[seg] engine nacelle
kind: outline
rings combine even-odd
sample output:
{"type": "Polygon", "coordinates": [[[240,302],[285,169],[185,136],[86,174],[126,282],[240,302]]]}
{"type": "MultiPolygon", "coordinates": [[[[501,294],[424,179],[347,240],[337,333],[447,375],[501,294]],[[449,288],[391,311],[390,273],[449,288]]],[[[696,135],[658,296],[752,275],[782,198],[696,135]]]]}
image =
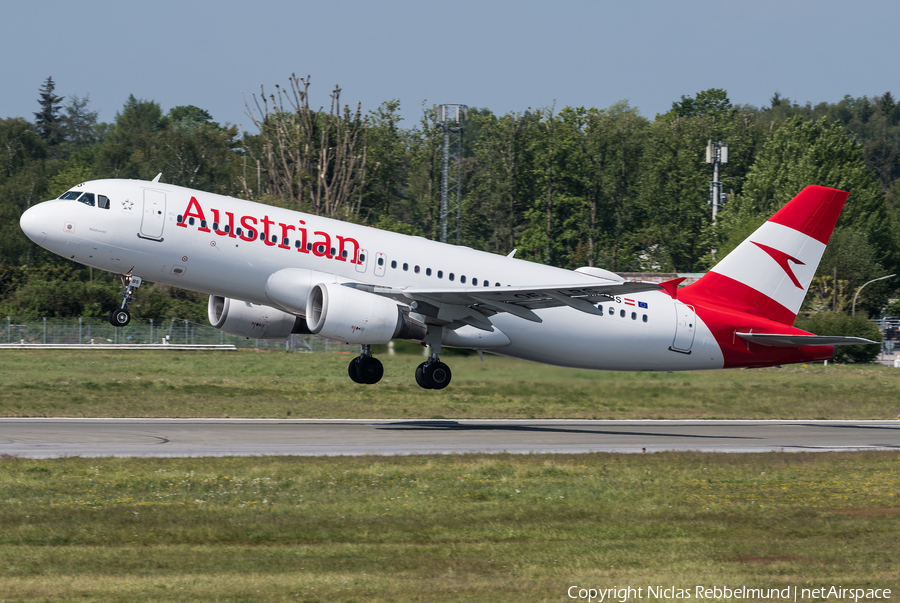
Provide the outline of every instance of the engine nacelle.
{"type": "Polygon", "coordinates": [[[303,318],[266,306],[218,296],[210,296],[208,307],[208,317],[212,326],[229,334],[258,339],[278,339],[287,337],[292,334],[306,334],[310,333],[303,318]]]}
{"type": "Polygon", "coordinates": [[[306,303],[312,287],[319,283],[332,283],[346,280],[333,274],[302,268],[285,268],[270,275],[265,286],[265,295],[276,307],[299,314],[305,314],[306,303]]]}
{"type": "Polygon", "coordinates": [[[352,288],[333,283],[321,283],[314,286],[309,294],[306,306],[306,324],[311,332],[328,338],[353,344],[384,344],[395,338],[404,339],[424,339],[427,329],[424,324],[411,318],[401,310],[401,306],[393,300],[352,288]]]}

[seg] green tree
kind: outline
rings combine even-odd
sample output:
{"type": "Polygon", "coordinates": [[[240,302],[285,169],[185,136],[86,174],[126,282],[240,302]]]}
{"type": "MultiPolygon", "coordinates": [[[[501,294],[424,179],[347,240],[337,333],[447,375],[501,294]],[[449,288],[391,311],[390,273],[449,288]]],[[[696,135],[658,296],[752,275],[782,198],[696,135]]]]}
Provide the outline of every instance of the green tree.
{"type": "Polygon", "coordinates": [[[40,107],[40,111],[34,113],[35,117],[35,126],[40,136],[51,146],[59,144],[63,139],[63,125],[60,117],[61,103],[64,97],[54,94],[55,86],[52,77],[48,77],[40,89],[40,96],[38,100],[40,107]]]}
{"type": "Polygon", "coordinates": [[[808,185],[815,184],[849,191],[850,195],[838,224],[852,227],[867,234],[868,241],[876,251],[876,261],[887,266],[897,266],[897,257],[891,227],[885,208],[884,198],[867,167],[862,147],[849,137],[839,123],[829,122],[825,118],[815,121],[807,121],[798,116],[790,119],[767,140],[749,172],[741,194],[723,211],[721,232],[723,253],[729,251],[758,226],[808,185]]]}

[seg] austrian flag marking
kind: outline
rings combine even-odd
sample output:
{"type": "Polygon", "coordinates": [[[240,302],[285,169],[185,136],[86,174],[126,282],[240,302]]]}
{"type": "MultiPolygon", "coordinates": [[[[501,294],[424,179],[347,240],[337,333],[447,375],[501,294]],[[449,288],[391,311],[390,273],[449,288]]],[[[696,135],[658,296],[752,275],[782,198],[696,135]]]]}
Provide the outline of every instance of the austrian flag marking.
{"type": "Polygon", "coordinates": [[[635,301],[632,299],[627,298],[623,298],[624,300],[625,305],[634,306],[635,306],[635,301]]]}

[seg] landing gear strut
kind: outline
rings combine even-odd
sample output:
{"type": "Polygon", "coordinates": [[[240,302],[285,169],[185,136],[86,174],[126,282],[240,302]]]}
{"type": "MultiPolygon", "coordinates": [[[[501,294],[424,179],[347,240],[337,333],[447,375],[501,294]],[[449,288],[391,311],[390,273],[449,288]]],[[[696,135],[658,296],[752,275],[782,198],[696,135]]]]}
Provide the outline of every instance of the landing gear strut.
{"type": "Polygon", "coordinates": [[[429,325],[425,339],[425,343],[431,346],[432,354],[430,358],[418,366],[415,373],[415,378],[418,385],[425,389],[442,389],[448,386],[451,380],[452,375],[449,366],[439,360],[439,354],[441,350],[441,335],[442,331],[441,327],[429,325]]]}
{"type": "Polygon", "coordinates": [[[126,307],[134,300],[134,292],[142,283],[141,277],[128,275],[123,278],[123,283],[126,289],[119,294],[124,297],[121,308],[111,311],[108,318],[111,325],[115,327],[123,327],[129,324],[131,316],[126,307]],[[124,279],[128,279],[126,283],[124,279]]]}
{"type": "Polygon", "coordinates": [[[348,369],[349,376],[355,383],[366,384],[374,384],[381,380],[384,371],[382,363],[371,355],[369,344],[363,344],[361,354],[350,362],[348,369]]]}

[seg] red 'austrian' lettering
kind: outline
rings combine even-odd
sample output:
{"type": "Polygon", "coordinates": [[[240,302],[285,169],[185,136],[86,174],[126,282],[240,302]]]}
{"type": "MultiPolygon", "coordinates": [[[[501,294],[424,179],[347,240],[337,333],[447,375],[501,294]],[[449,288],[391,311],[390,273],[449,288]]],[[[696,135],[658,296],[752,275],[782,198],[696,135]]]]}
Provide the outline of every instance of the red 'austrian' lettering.
{"type": "MultiPolygon", "coordinates": [[[[295,231],[299,236],[296,251],[309,254],[311,250],[314,256],[341,261],[348,261],[352,264],[359,264],[360,244],[356,239],[318,230],[314,231],[311,241],[305,220],[298,220],[298,226],[272,221],[267,214],[261,219],[247,215],[239,217],[240,233],[236,232],[234,212],[223,212],[228,219],[228,230],[222,230],[223,226],[220,222],[220,209],[210,208],[216,235],[239,238],[250,243],[261,238],[266,246],[290,250],[289,231],[295,231]],[[269,227],[278,225],[278,231],[269,227]],[[338,247],[333,246],[333,240],[338,247]]],[[[206,222],[206,216],[198,200],[192,196],[177,226],[186,228],[190,217],[201,221],[196,230],[207,233],[212,232],[208,226],[203,226],[206,222]]]]}

